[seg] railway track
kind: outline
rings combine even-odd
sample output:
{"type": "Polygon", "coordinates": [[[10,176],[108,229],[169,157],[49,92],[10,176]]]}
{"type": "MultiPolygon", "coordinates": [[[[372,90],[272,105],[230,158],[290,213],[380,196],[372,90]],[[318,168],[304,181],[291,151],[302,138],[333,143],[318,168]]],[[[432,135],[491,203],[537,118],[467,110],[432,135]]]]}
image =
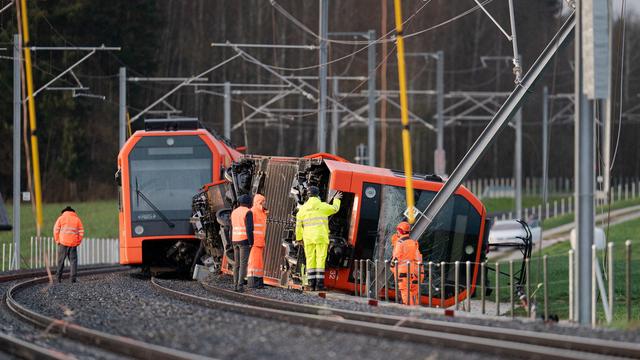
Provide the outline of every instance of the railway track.
{"type": "MultiPolygon", "coordinates": [[[[5,300],[8,309],[19,318],[38,327],[46,329],[51,332],[56,332],[65,337],[83,344],[103,349],[109,352],[137,359],[172,360],[201,359],[212,359],[206,357],[149,343],[126,337],[114,335],[84,327],[62,320],[53,318],[39,313],[21,304],[15,299],[15,295],[24,289],[50,281],[48,276],[33,278],[34,274],[42,276],[42,272],[31,272],[22,274],[12,274],[0,277],[0,282],[12,281],[27,278],[31,279],[15,284],[6,291],[5,300]]],[[[0,341],[3,351],[18,357],[33,359],[75,359],[75,357],[53,350],[29,343],[17,338],[0,334],[0,341]]],[[[127,270],[128,268],[110,266],[79,270],[78,276],[84,276],[108,273],[127,270]]]]}
{"type": "Polygon", "coordinates": [[[163,286],[154,278],[151,283],[159,291],[167,295],[203,306],[228,311],[233,311],[247,315],[340,331],[348,332],[399,340],[416,342],[471,351],[480,351],[493,354],[512,357],[555,359],[601,359],[640,358],[640,345],[636,344],[518,330],[431,320],[420,320],[397,316],[375,314],[295,303],[239,293],[204,284],[205,289],[215,295],[232,301],[215,300],[186,293],[163,286]]]}

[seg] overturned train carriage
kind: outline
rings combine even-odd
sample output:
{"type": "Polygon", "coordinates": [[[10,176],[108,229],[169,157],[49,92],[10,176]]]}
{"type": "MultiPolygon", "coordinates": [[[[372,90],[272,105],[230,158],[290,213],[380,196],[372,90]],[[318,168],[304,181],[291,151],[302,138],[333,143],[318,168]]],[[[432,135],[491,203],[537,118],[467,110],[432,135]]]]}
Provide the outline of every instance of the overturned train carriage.
{"type": "MultiPolygon", "coordinates": [[[[202,240],[206,251],[205,264],[217,267],[224,273],[232,273],[233,254],[229,234],[231,209],[239,195],[261,193],[267,198],[268,216],[264,260],[266,284],[289,287],[301,287],[304,281],[304,251],[295,241],[295,216],[298,206],[306,201],[308,187],[314,185],[320,188],[323,201],[330,201],[338,190],[344,193],[340,210],[329,219],[330,242],[325,281],[327,288],[348,291],[356,291],[356,260],[378,260],[379,265],[392,258],[390,239],[406,210],[404,176],[391,170],[349,163],[334,157],[320,155],[315,157],[295,158],[256,156],[245,156],[226,171],[225,180],[206,185],[194,198],[193,205],[194,216],[192,220],[196,234],[202,240]]],[[[445,307],[455,303],[454,261],[471,262],[471,294],[479,280],[479,263],[485,260],[488,228],[485,208],[471,192],[462,186],[436,218],[427,232],[418,240],[424,261],[434,263],[431,284],[426,276],[420,285],[423,303],[428,303],[429,286],[433,295],[432,306],[441,306],[441,262],[444,262],[445,307]]],[[[414,180],[416,207],[423,210],[442,186],[442,180],[434,176],[416,176],[414,180]]],[[[460,301],[466,298],[466,273],[461,267],[458,292],[460,301]]],[[[379,289],[383,288],[383,266],[379,266],[379,289]]],[[[390,296],[394,296],[393,276],[388,279],[390,296]]]]}

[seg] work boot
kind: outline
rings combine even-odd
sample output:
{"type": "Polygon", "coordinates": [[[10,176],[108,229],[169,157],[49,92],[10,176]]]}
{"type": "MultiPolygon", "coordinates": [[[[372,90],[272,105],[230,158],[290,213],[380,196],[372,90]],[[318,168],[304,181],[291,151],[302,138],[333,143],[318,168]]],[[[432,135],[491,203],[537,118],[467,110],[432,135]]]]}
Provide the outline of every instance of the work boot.
{"type": "Polygon", "coordinates": [[[308,282],[308,287],[309,291],[315,291],[316,281],[315,279],[309,279],[308,282]]]}
{"type": "Polygon", "coordinates": [[[239,293],[243,293],[244,291],[244,285],[240,285],[234,290],[239,293]]]}
{"type": "Polygon", "coordinates": [[[323,291],[325,290],[324,281],[323,279],[318,279],[316,283],[316,291],[323,291]]]}
{"type": "Polygon", "coordinates": [[[76,283],[77,281],[78,280],[74,278],[70,281],[73,283],[76,283]]]}
{"type": "Polygon", "coordinates": [[[256,278],[257,285],[256,288],[259,289],[264,289],[265,285],[264,286],[264,281],[262,277],[258,277],[260,278],[256,278]]]}

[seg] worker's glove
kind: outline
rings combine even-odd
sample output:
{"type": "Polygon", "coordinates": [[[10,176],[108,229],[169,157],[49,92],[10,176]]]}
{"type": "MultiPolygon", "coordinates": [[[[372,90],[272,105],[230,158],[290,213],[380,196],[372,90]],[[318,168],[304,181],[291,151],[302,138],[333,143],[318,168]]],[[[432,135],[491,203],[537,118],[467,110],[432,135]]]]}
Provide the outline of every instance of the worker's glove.
{"type": "Polygon", "coordinates": [[[343,194],[343,193],[339,191],[338,191],[334,197],[334,199],[340,200],[341,198],[342,200],[343,194]]]}

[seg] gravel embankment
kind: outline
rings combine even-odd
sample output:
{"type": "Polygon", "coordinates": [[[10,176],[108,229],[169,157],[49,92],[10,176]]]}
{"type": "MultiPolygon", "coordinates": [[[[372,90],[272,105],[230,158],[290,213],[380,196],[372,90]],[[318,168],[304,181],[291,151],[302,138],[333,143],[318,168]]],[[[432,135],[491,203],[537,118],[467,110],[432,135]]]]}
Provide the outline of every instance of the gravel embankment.
{"type": "MultiPolygon", "coordinates": [[[[510,321],[481,318],[457,317],[447,317],[436,314],[431,314],[421,311],[384,306],[369,306],[369,304],[336,299],[325,299],[318,296],[314,293],[303,293],[299,291],[267,286],[263,289],[248,289],[246,293],[303,304],[308,304],[350,310],[427,319],[467,323],[479,325],[486,325],[561,334],[633,342],[640,342],[640,330],[625,331],[601,328],[595,329],[574,324],[545,323],[541,321],[514,320],[510,321]]],[[[227,289],[233,289],[232,278],[226,275],[211,276],[209,284],[227,289]]],[[[202,287],[195,282],[185,282],[185,291],[190,288],[193,292],[202,287]]]]}
{"type": "MultiPolygon", "coordinates": [[[[58,334],[48,333],[41,328],[37,328],[25,322],[14,316],[6,306],[5,297],[5,292],[17,282],[11,282],[7,283],[0,283],[0,297],[2,300],[0,307],[0,332],[41,346],[47,348],[56,350],[64,353],[71,354],[79,359],[122,359],[123,357],[109,353],[93,347],[83,345],[65,338],[58,334]]],[[[0,359],[7,359],[11,358],[9,355],[3,354],[0,348],[0,359]]],[[[61,285],[55,285],[61,287],[68,286],[66,282],[61,285]]]]}
{"type": "MultiPolygon", "coordinates": [[[[373,359],[404,358],[419,359],[430,358],[447,359],[451,358],[480,359],[493,358],[484,354],[466,353],[453,349],[445,349],[407,342],[385,340],[373,337],[331,331],[258,318],[212,309],[173,299],[155,291],[149,281],[127,274],[111,274],[83,278],[76,285],[66,284],[59,286],[37,286],[18,294],[19,301],[45,314],[59,318],[63,317],[65,308],[72,312],[73,321],[84,326],[198,354],[225,359],[229,358],[238,359],[341,359],[346,358],[373,359]]],[[[162,280],[173,288],[183,287],[199,295],[207,294],[196,282],[162,280]]]]}

